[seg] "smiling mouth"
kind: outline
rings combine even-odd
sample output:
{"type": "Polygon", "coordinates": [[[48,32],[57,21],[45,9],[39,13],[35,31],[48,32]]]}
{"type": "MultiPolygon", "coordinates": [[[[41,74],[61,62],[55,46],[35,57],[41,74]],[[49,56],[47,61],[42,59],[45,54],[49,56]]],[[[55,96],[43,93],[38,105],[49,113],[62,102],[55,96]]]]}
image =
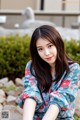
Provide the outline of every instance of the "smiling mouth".
{"type": "Polygon", "coordinates": [[[46,58],[46,60],[51,60],[52,58],[53,57],[50,57],[46,58]]]}

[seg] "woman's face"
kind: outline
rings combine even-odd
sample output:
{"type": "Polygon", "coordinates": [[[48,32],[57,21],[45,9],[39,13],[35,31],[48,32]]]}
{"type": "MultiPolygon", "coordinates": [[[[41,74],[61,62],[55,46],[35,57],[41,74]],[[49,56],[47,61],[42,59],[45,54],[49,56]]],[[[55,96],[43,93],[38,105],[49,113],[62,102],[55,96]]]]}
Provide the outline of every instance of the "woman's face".
{"type": "Polygon", "coordinates": [[[55,46],[49,41],[47,39],[39,38],[36,43],[37,50],[40,57],[51,66],[55,65],[55,62],[57,58],[57,50],[55,46]]]}

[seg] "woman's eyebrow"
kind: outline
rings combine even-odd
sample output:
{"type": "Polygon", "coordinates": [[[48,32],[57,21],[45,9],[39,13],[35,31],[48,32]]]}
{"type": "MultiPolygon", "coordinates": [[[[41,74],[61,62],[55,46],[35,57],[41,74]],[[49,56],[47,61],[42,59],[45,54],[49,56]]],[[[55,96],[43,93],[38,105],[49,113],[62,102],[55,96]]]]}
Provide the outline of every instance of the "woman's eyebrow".
{"type": "Polygon", "coordinates": [[[41,46],[37,46],[37,48],[43,47],[41,46]]]}
{"type": "Polygon", "coordinates": [[[46,45],[53,44],[51,42],[46,45]]]}
{"type": "MultiPolygon", "coordinates": [[[[50,42],[45,45],[48,45],[53,44],[50,42]]],[[[44,46],[37,46],[37,48],[42,47],[44,46]]]]}

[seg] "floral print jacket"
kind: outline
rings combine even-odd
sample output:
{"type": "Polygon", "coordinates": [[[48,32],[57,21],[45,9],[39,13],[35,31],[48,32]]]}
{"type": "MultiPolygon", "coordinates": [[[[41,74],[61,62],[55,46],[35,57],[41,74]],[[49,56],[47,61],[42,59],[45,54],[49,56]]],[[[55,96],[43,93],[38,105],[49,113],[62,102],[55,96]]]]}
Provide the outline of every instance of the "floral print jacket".
{"type": "Polygon", "coordinates": [[[73,115],[74,115],[75,107],[75,99],[77,95],[78,87],[78,82],[80,79],[80,68],[79,64],[75,63],[74,63],[69,66],[70,68],[70,73],[65,77],[66,72],[65,71],[61,78],[59,82],[56,85],[55,82],[53,82],[49,90],[49,92],[45,93],[46,92],[42,92],[42,95],[44,99],[44,101],[43,101],[39,90],[37,86],[37,81],[35,77],[30,73],[30,69],[31,61],[29,61],[26,66],[25,72],[25,76],[23,80],[24,90],[18,98],[18,102],[19,106],[23,108],[24,102],[26,98],[31,98],[35,100],[37,104],[34,116],[34,120],[42,120],[43,117],[45,113],[48,109],[51,104],[54,104],[58,106],[60,111],[57,118],[59,120],[63,119],[62,120],[66,119],[64,120],[74,120],[73,115]],[[44,103],[45,101],[45,105],[44,103]]]}

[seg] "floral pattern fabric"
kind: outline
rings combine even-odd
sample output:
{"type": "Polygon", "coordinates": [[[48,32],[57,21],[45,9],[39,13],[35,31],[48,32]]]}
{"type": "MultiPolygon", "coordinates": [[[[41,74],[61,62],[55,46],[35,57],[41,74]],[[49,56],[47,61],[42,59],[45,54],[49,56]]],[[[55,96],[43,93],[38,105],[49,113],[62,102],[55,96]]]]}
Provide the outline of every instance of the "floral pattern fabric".
{"type": "Polygon", "coordinates": [[[75,107],[75,99],[77,95],[78,87],[78,83],[80,79],[80,68],[79,64],[75,63],[72,64],[68,67],[70,67],[70,71],[68,75],[66,76],[65,77],[66,72],[65,71],[61,78],[59,82],[56,85],[55,82],[53,82],[48,92],[47,93],[43,92],[42,91],[42,95],[44,99],[44,101],[43,101],[39,90],[37,86],[37,81],[35,77],[30,73],[30,69],[31,61],[29,61],[26,66],[25,72],[25,76],[23,80],[24,88],[24,90],[18,98],[18,102],[19,106],[23,108],[24,103],[25,99],[30,98],[34,99],[35,100],[37,104],[34,116],[34,120],[42,120],[43,117],[45,113],[48,109],[51,104],[54,104],[58,106],[60,111],[58,115],[57,120],[65,119],[66,120],[74,120],[73,115],[74,115],[75,107]],[[45,104],[44,102],[45,100],[45,104]]]}

